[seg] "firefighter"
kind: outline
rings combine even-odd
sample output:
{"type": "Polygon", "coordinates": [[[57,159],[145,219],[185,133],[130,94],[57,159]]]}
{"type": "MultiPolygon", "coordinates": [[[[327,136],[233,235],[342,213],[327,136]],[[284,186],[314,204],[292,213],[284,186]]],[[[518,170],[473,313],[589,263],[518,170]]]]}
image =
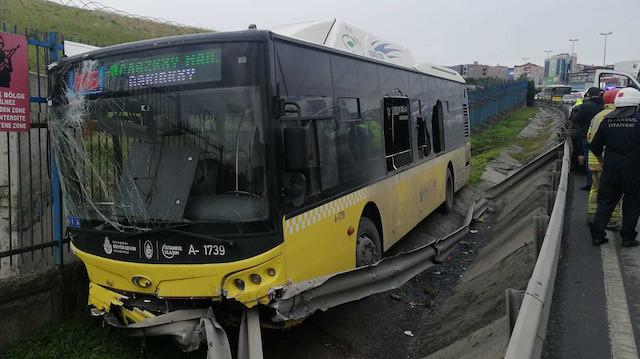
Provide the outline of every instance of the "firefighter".
{"type": "Polygon", "coordinates": [[[611,216],[613,209],[624,194],[624,200],[622,206],[623,217],[621,231],[622,247],[633,247],[640,244],[636,239],[637,233],[635,229],[640,213],[640,152],[640,114],[637,110],[640,103],[640,91],[633,88],[624,88],[618,92],[614,100],[615,110],[605,116],[590,145],[590,149],[603,166],[600,187],[597,200],[597,209],[591,229],[592,245],[600,245],[607,242],[605,228],[611,216]],[[602,158],[603,150],[606,150],[606,162],[602,158]]]}
{"type": "MultiPolygon", "coordinates": [[[[590,192],[587,213],[587,220],[589,224],[591,224],[595,215],[597,206],[597,198],[602,170],[602,166],[594,154],[589,150],[588,157],[588,163],[589,169],[592,173],[593,183],[590,192]]],[[[615,109],[614,101],[619,89],[614,89],[606,92],[603,98],[604,105],[604,109],[595,116],[591,121],[590,126],[587,132],[587,141],[591,143],[604,117],[615,109]]],[[[608,227],[615,228],[619,226],[621,217],[620,201],[616,206],[608,223],[608,227]]]]}
{"type": "Polygon", "coordinates": [[[578,158],[579,165],[585,169],[586,179],[586,185],[580,188],[589,192],[592,184],[592,176],[586,162],[586,158],[589,150],[586,135],[591,121],[594,116],[604,109],[604,105],[600,96],[600,89],[596,87],[592,87],[587,90],[584,97],[584,101],[577,112],[570,118],[573,123],[574,132],[572,136],[572,140],[575,146],[573,151],[577,151],[579,155],[578,158]]]}

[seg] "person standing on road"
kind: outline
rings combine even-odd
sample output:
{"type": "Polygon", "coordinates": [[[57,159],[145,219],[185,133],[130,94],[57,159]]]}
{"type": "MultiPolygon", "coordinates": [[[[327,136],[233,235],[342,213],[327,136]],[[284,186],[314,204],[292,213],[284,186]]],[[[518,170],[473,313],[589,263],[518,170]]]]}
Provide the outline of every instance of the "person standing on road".
{"type": "Polygon", "coordinates": [[[583,103],[573,117],[571,118],[574,129],[576,129],[574,136],[575,151],[580,151],[581,155],[578,159],[581,166],[585,166],[586,181],[586,185],[580,188],[583,190],[589,191],[591,189],[592,181],[592,175],[586,160],[589,150],[589,144],[587,140],[587,132],[592,118],[597,114],[604,109],[604,105],[600,96],[600,89],[596,87],[591,87],[585,94],[583,103]]]}
{"type": "Polygon", "coordinates": [[[632,247],[640,244],[636,239],[637,234],[635,230],[640,214],[640,114],[637,109],[640,102],[640,91],[634,88],[624,88],[618,92],[614,100],[615,110],[605,116],[589,147],[592,152],[603,165],[600,188],[598,193],[596,213],[591,227],[592,245],[600,245],[607,242],[605,228],[611,216],[613,210],[624,194],[624,200],[622,206],[623,217],[621,231],[622,247],[632,247]],[[603,158],[603,150],[606,150],[606,163],[603,158]]]}
{"type": "MultiPolygon", "coordinates": [[[[592,186],[589,195],[589,200],[587,212],[587,220],[590,225],[593,221],[597,207],[597,198],[602,170],[602,165],[591,151],[588,152],[588,165],[589,169],[592,173],[592,186]]],[[[591,121],[590,126],[587,132],[587,141],[591,143],[604,117],[615,109],[614,101],[619,89],[611,89],[613,90],[606,91],[603,97],[604,109],[595,116],[591,121]]],[[[614,208],[611,218],[608,223],[608,227],[613,228],[620,226],[621,213],[620,202],[614,208]]]]}

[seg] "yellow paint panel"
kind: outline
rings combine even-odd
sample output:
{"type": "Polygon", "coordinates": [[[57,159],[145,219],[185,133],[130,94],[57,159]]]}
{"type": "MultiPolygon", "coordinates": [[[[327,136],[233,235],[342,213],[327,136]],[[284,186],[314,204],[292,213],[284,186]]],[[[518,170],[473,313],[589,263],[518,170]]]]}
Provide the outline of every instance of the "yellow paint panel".
{"type": "MultiPolygon", "coordinates": [[[[133,292],[154,294],[161,297],[220,297],[222,292],[222,284],[224,277],[232,273],[254,267],[280,256],[282,252],[281,245],[269,251],[255,257],[231,263],[201,264],[147,264],[112,260],[86,253],[74,247],[76,254],[85,264],[91,282],[110,288],[133,292]],[[134,285],[131,279],[135,276],[143,276],[150,279],[153,284],[148,288],[142,288],[134,285]]],[[[272,283],[276,285],[283,285],[286,283],[272,283]]]]}
{"type": "Polygon", "coordinates": [[[442,155],[369,186],[353,192],[309,211],[283,221],[288,280],[294,283],[304,280],[355,268],[355,250],[358,224],[365,205],[370,202],[375,203],[380,212],[383,230],[383,246],[385,251],[440,205],[445,199],[445,188],[447,166],[451,161],[454,171],[455,190],[466,183],[471,169],[466,164],[467,146],[442,155]],[[352,226],[357,230],[353,235],[347,235],[347,229],[352,226]]]}

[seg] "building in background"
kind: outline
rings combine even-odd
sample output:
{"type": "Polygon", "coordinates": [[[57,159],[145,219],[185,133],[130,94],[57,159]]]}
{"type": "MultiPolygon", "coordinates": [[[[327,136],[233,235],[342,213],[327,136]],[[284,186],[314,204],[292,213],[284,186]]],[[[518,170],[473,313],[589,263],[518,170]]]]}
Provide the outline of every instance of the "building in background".
{"type": "Polygon", "coordinates": [[[452,69],[459,73],[462,77],[466,79],[490,78],[507,79],[507,67],[498,65],[494,66],[480,64],[476,61],[472,64],[466,64],[462,65],[448,66],[448,68],[452,69]]]}
{"type": "Polygon", "coordinates": [[[514,69],[513,67],[509,67],[508,69],[507,67],[507,72],[506,79],[509,80],[514,80],[514,69]]]}
{"type": "MultiPolygon", "coordinates": [[[[605,67],[601,66],[590,65],[580,64],[575,65],[576,71],[571,73],[570,78],[570,84],[573,91],[584,91],[588,89],[593,83],[595,78],[595,74],[596,70],[603,69],[608,69],[610,70],[615,69],[611,65],[605,67]]],[[[604,80],[606,84],[609,80],[614,85],[618,83],[618,78],[615,76],[604,80]]]]}
{"type": "Polygon", "coordinates": [[[544,77],[546,80],[546,84],[567,84],[570,82],[571,64],[577,64],[577,55],[573,54],[573,62],[571,56],[567,53],[562,53],[553,56],[545,60],[544,77]]]}
{"type": "Polygon", "coordinates": [[[525,76],[527,80],[532,80],[536,87],[541,87],[546,85],[546,82],[544,76],[545,71],[544,67],[529,62],[523,65],[518,65],[514,66],[513,71],[513,79],[518,79],[523,76],[525,76]]]}

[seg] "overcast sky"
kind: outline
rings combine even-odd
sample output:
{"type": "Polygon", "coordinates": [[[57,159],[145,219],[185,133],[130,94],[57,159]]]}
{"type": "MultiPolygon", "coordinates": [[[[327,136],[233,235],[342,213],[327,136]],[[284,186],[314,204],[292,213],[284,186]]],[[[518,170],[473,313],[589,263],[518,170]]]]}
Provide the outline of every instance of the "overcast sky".
{"type": "Polygon", "coordinates": [[[442,65],[452,65],[477,62],[482,64],[511,66],[523,63],[523,58],[544,66],[545,50],[552,50],[552,54],[572,52],[570,38],[578,38],[575,47],[579,63],[603,65],[604,38],[599,32],[614,32],[607,39],[606,64],[640,58],[640,0],[566,0],[519,1],[515,0],[359,0],[325,0],[321,1],[289,0],[235,0],[231,1],[173,0],[98,0],[102,4],[135,14],[163,18],[189,25],[224,31],[245,29],[253,22],[260,28],[306,21],[338,18],[387,40],[401,44],[409,48],[417,62],[430,62],[442,65]]]}

